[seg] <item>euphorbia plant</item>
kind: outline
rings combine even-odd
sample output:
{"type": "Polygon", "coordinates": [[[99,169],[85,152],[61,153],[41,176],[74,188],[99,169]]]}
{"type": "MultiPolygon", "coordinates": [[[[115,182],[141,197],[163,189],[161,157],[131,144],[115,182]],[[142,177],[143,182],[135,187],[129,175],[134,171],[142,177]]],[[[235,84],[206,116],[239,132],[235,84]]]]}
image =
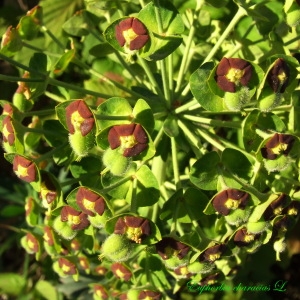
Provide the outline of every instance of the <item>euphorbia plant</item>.
{"type": "Polygon", "coordinates": [[[0,100],[3,109],[1,124],[5,157],[12,165],[13,171],[27,186],[25,234],[21,244],[28,253],[35,253],[38,260],[44,252],[51,258],[54,271],[64,280],[71,276],[76,281],[86,282],[85,288],[97,299],[170,299],[172,294],[188,292],[190,279],[200,286],[234,280],[233,276],[249,255],[268,245],[274,245],[273,260],[280,260],[280,254],[285,248],[287,231],[297,222],[299,206],[299,123],[297,46],[293,42],[299,30],[294,8],[299,2],[290,0],[266,2],[254,1],[171,1],[164,0],[142,1],[86,1],[79,11],[63,23],[64,36],[58,39],[42,20],[43,5],[33,8],[15,28],[9,27],[2,39],[0,58],[19,68],[20,78],[0,75],[2,80],[18,82],[19,86],[12,98],[0,100]],[[265,11],[277,16],[277,22],[271,24],[265,17],[265,11]],[[77,73],[79,80],[75,85],[69,77],[77,73]],[[47,46],[35,43],[35,39],[43,39],[47,46]],[[30,57],[29,61],[22,57],[23,53],[30,57]]]}

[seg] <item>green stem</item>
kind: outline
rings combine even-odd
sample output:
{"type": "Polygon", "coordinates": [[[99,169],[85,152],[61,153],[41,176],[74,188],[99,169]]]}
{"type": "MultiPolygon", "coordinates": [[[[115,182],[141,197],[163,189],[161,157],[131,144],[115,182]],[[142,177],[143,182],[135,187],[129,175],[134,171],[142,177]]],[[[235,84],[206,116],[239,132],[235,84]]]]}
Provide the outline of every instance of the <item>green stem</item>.
{"type": "Polygon", "coordinates": [[[157,93],[160,98],[163,99],[164,99],[164,96],[161,89],[160,88],[151,70],[148,64],[144,59],[139,56],[138,55],[138,60],[141,65],[143,68],[150,82],[154,89],[157,93]]]}
{"type": "Polygon", "coordinates": [[[57,132],[43,129],[38,128],[34,128],[26,127],[24,125],[24,131],[34,133],[43,135],[46,134],[55,136],[59,136],[63,137],[66,136],[62,134],[57,132]]]}
{"type": "Polygon", "coordinates": [[[178,114],[184,111],[188,111],[196,109],[201,107],[201,106],[196,99],[194,99],[180,106],[173,111],[177,114],[178,114]]]}
{"type": "Polygon", "coordinates": [[[201,157],[202,155],[201,151],[200,150],[202,146],[199,137],[195,136],[195,134],[180,120],[178,120],[178,124],[181,129],[184,133],[189,142],[190,142],[193,149],[197,157],[201,157]]]}
{"type": "Polygon", "coordinates": [[[66,101],[70,99],[66,99],[59,96],[55,94],[51,93],[47,91],[45,91],[44,94],[51,99],[57,102],[61,103],[66,101]]]}
{"type": "Polygon", "coordinates": [[[45,79],[43,78],[25,78],[21,77],[11,76],[0,74],[0,80],[8,81],[13,82],[44,82],[45,79]]]}
{"type": "Polygon", "coordinates": [[[171,137],[171,145],[172,157],[172,161],[174,177],[174,181],[177,189],[180,189],[181,187],[180,175],[178,163],[177,154],[178,154],[176,142],[174,137],[171,137]]]}
{"type": "Polygon", "coordinates": [[[218,142],[217,137],[217,136],[213,138],[212,136],[203,130],[197,130],[197,131],[204,139],[205,140],[211,144],[216,148],[220,150],[221,152],[224,151],[225,147],[220,143],[218,142]]]}
{"type": "Polygon", "coordinates": [[[131,212],[133,213],[137,213],[137,182],[138,182],[136,177],[134,177],[132,187],[131,204],[131,212]]]}
{"type": "Polygon", "coordinates": [[[132,180],[132,176],[128,176],[124,178],[104,188],[99,191],[102,193],[106,193],[116,188],[130,180],[132,180]]]}
{"type": "Polygon", "coordinates": [[[41,27],[41,31],[47,33],[56,44],[63,50],[65,50],[65,46],[61,43],[59,39],[57,39],[55,35],[45,26],[44,25],[41,27]]]}
{"type": "Polygon", "coordinates": [[[188,39],[187,40],[184,53],[182,58],[180,67],[178,75],[176,87],[175,92],[177,92],[180,90],[183,79],[187,69],[188,65],[187,63],[189,58],[191,55],[190,51],[194,36],[196,27],[195,26],[196,23],[198,23],[198,16],[201,9],[204,3],[204,1],[202,0],[198,0],[196,8],[193,15],[193,23],[189,31],[188,39]]]}
{"type": "Polygon", "coordinates": [[[220,127],[236,128],[239,129],[241,128],[241,122],[239,121],[229,121],[215,120],[207,118],[200,117],[186,114],[181,116],[185,119],[186,119],[199,123],[213,126],[220,127]]]}
{"type": "Polygon", "coordinates": [[[239,7],[235,15],[230,22],[217,42],[214,46],[212,50],[210,51],[208,55],[205,59],[202,64],[203,64],[211,60],[214,56],[227,37],[230,33],[241,18],[246,15],[246,12],[244,8],[240,6],[239,7]]]}
{"type": "Polygon", "coordinates": [[[168,107],[172,106],[171,105],[171,97],[169,85],[169,81],[167,72],[166,67],[165,60],[160,60],[161,75],[162,75],[163,86],[164,94],[168,104],[168,107]]]}

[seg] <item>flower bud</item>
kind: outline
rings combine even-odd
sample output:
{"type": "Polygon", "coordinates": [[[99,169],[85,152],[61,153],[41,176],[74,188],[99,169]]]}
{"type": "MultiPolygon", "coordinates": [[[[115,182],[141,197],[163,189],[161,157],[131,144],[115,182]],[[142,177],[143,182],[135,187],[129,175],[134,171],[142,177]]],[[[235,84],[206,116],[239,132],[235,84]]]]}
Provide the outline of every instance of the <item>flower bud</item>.
{"type": "Polygon", "coordinates": [[[22,49],[22,45],[23,46],[21,38],[17,29],[11,26],[9,27],[8,27],[2,38],[1,45],[1,52],[6,55],[10,56],[22,49]]]}
{"type": "Polygon", "coordinates": [[[77,231],[73,230],[69,224],[70,223],[61,221],[61,216],[57,216],[54,220],[52,225],[54,230],[64,239],[69,240],[71,240],[77,235],[77,231]]]}

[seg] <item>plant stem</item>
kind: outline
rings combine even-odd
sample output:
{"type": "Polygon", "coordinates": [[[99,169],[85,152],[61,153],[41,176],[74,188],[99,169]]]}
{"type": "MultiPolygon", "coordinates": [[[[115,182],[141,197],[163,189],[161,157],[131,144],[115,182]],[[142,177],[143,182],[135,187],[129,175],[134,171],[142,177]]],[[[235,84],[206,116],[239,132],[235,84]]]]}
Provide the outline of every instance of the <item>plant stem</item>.
{"type": "Polygon", "coordinates": [[[132,176],[128,176],[124,178],[104,188],[99,191],[102,193],[106,193],[116,188],[130,180],[132,180],[132,176]]]}
{"type": "Polygon", "coordinates": [[[240,129],[241,127],[241,122],[239,121],[229,121],[215,120],[207,118],[185,114],[181,116],[184,118],[198,123],[219,127],[237,128],[240,129]]]}
{"type": "Polygon", "coordinates": [[[0,80],[8,81],[13,82],[44,82],[44,78],[25,78],[21,77],[11,76],[0,74],[0,80]]]}
{"type": "Polygon", "coordinates": [[[200,108],[201,106],[196,99],[194,99],[180,106],[173,111],[177,114],[178,114],[184,111],[193,109],[200,108]]]}
{"type": "Polygon", "coordinates": [[[190,51],[194,36],[195,32],[195,23],[198,22],[198,16],[201,9],[205,1],[201,0],[197,0],[197,3],[196,8],[193,15],[193,23],[190,29],[188,37],[186,44],[184,53],[182,58],[180,67],[178,75],[176,87],[175,92],[177,92],[180,90],[181,86],[187,67],[187,63],[188,59],[190,56],[190,51]]]}
{"type": "Polygon", "coordinates": [[[68,145],[68,143],[63,143],[63,144],[55,148],[54,148],[48,152],[43,154],[36,159],[35,158],[35,163],[37,164],[42,161],[50,158],[57,152],[62,151],[60,150],[68,145]]]}
{"type": "Polygon", "coordinates": [[[125,120],[129,121],[132,120],[132,117],[127,115],[128,116],[114,116],[99,114],[95,114],[96,119],[99,120],[125,120]]]}
{"type": "Polygon", "coordinates": [[[41,27],[41,31],[47,33],[56,44],[63,50],[65,50],[65,46],[61,43],[59,39],[57,39],[55,35],[45,26],[44,25],[41,27]]]}
{"type": "Polygon", "coordinates": [[[44,109],[46,110],[34,111],[30,111],[22,112],[22,116],[25,117],[36,116],[40,116],[51,115],[55,114],[55,109],[44,109]]]}
{"type": "Polygon", "coordinates": [[[217,42],[214,46],[212,50],[210,51],[208,55],[205,59],[202,64],[203,64],[209,61],[213,58],[215,54],[223,43],[224,41],[233,29],[238,22],[246,13],[245,9],[242,7],[240,5],[235,15],[230,22],[217,42]]]}
{"type": "Polygon", "coordinates": [[[144,59],[139,56],[138,55],[138,60],[141,65],[143,68],[150,82],[154,89],[154,91],[156,91],[158,95],[161,99],[164,99],[164,96],[161,89],[160,88],[151,70],[148,64],[144,59]]]}
{"type": "Polygon", "coordinates": [[[178,150],[177,152],[177,147],[176,142],[174,137],[171,137],[171,142],[172,160],[173,170],[174,176],[174,180],[177,190],[181,188],[180,174],[179,169],[177,156],[178,150]]]}
{"type": "Polygon", "coordinates": [[[138,178],[134,177],[132,187],[131,204],[131,212],[133,213],[137,213],[137,179],[138,178]]]}

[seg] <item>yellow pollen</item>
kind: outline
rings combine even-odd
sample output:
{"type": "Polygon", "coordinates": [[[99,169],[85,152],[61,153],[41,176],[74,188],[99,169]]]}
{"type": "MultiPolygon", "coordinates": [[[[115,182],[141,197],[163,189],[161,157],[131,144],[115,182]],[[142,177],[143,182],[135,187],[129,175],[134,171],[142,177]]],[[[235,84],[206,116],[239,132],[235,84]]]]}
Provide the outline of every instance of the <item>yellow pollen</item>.
{"type": "Polygon", "coordinates": [[[62,267],[63,272],[66,273],[70,271],[70,267],[64,264],[62,267]]]}
{"type": "Polygon", "coordinates": [[[224,204],[226,208],[231,209],[237,209],[240,203],[240,201],[239,200],[235,200],[230,198],[224,203],[226,204],[224,204]]]}
{"type": "Polygon", "coordinates": [[[278,74],[278,76],[277,76],[280,82],[283,83],[287,80],[288,77],[287,77],[285,72],[280,73],[282,74],[278,74]]]}
{"type": "Polygon", "coordinates": [[[88,210],[93,211],[95,207],[95,202],[89,201],[88,199],[84,198],[82,202],[83,206],[88,210]]]}
{"type": "Polygon", "coordinates": [[[18,177],[25,177],[29,175],[28,172],[28,171],[27,167],[24,167],[20,165],[18,165],[18,168],[15,172],[18,177]]]}
{"type": "Polygon", "coordinates": [[[236,69],[234,68],[230,68],[229,72],[227,73],[226,78],[229,79],[227,80],[236,84],[239,84],[241,78],[244,76],[245,70],[236,69]]]}
{"type": "Polygon", "coordinates": [[[80,131],[80,127],[83,122],[85,119],[80,115],[78,111],[74,111],[76,112],[72,113],[71,118],[71,122],[74,127],[75,131],[80,131]]]}
{"type": "Polygon", "coordinates": [[[35,243],[32,241],[28,239],[28,247],[32,250],[34,250],[35,246],[35,243]]]}
{"type": "Polygon", "coordinates": [[[273,210],[275,211],[273,211],[275,215],[277,215],[281,214],[281,213],[283,209],[284,208],[280,206],[275,209],[273,210]]]}
{"type": "Polygon", "coordinates": [[[250,234],[246,234],[248,235],[245,235],[244,240],[246,243],[252,242],[254,239],[254,235],[250,234]]]}
{"type": "Polygon", "coordinates": [[[3,128],[2,133],[4,137],[8,138],[8,137],[11,132],[8,131],[6,123],[3,128]]]}
{"type": "Polygon", "coordinates": [[[124,149],[132,148],[133,146],[137,144],[137,142],[134,136],[132,135],[128,136],[121,136],[120,139],[121,143],[121,147],[124,149]]]}
{"type": "Polygon", "coordinates": [[[47,243],[50,239],[50,237],[49,237],[47,232],[45,232],[43,236],[44,239],[47,243]]]}
{"type": "Polygon", "coordinates": [[[78,216],[69,215],[68,218],[69,223],[76,225],[80,224],[80,217],[78,216]]]}
{"type": "Polygon", "coordinates": [[[120,278],[122,278],[126,275],[119,269],[116,270],[116,275],[120,278]]]}
{"type": "Polygon", "coordinates": [[[132,240],[136,242],[137,243],[141,243],[141,238],[140,238],[143,233],[142,232],[141,228],[139,227],[128,227],[126,233],[127,233],[127,237],[132,240]]]}
{"type": "Polygon", "coordinates": [[[220,258],[221,254],[220,256],[220,253],[215,253],[217,254],[211,254],[209,255],[209,259],[210,261],[214,261],[220,258]]]}
{"type": "Polygon", "coordinates": [[[123,32],[123,36],[126,42],[126,44],[130,44],[130,42],[134,40],[138,35],[134,32],[132,28],[129,29],[124,31],[123,32]]]}
{"type": "Polygon", "coordinates": [[[295,208],[290,208],[288,211],[288,215],[297,215],[298,214],[298,210],[295,208]]]}
{"type": "Polygon", "coordinates": [[[273,153],[278,155],[282,152],[286,150],[288,146],[288,144],[280,143],[275,147],[273,149],[272,147],[272,151],[273,153]]]}

